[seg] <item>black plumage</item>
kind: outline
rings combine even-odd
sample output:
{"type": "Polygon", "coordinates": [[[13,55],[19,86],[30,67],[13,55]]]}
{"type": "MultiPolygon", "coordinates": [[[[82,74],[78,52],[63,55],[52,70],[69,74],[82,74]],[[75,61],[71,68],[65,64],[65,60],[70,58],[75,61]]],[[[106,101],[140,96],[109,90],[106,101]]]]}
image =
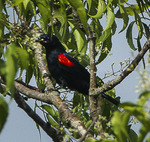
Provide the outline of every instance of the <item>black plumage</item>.
{"type": "MultiPolygon", "coordinates": [[[[90,84],[90,73],[74,58],[66,52],[63,46],[55,35],[52,36],[52,37],[48,34],[45,34],[41,35],[38,41],[45,47],[46,51],[46,56],[49,72],[50,70],[51,75],[56,81],[56,82],[64,87],[68,87],[69,89],[77,91],[85,95],[88,95],[90,84]]],[[[117,105],[120,103],[105,93],[102,93],[102,97],[106,98],[108,100],[116,105],[117,105]]]]}

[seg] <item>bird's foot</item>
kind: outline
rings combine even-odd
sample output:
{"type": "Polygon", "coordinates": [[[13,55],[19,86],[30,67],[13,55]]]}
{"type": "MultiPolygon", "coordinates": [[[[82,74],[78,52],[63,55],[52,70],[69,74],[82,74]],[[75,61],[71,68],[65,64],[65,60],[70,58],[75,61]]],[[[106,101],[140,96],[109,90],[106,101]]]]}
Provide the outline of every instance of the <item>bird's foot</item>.
{"type": "Polygon", "coordinates": [[[58,91],[58,89],[56,88],[51,88],[46,91],[58,91]]]}
{"type": "Polygon", "coordinates": [[[47,77],[51,77],[50,76],[48,73],[44,73],[43,78],[47,77]]]}
{"type": "Polygon", "coordinates": [[[28,101],[28,97],[24,96],[23,95],[23,99],[26,101],[28,101]]]}

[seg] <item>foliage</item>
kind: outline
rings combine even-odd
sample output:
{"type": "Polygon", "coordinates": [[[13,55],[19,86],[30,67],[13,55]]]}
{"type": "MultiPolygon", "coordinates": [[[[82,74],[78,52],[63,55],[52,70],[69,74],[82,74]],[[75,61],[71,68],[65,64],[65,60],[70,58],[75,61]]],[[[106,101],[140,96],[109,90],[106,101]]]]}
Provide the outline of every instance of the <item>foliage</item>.
{"type": "MultiPolygon", "coordinates": [[[[5,95],[9,93],[13,96],[15,91],[14,84],[14,80],[18,77],[22,77],[25,73],[25,84],[29,84],[32,77],[34,76],[38,87],[42,92],[45,88],[38,66],[34,58],[33,51],[29,45],[32,44],[31,31],[32,29],[41,28],[46,33],[55,34],[66,48],[70,54],[79,60],[84,67],[89,66],[89,57],[87,53],[88,49],[88,28],[90,27],[95,34],[96,38],[96,64],[100,64],[109,54],[112,48],[112,38],[116,33],[118,19],[122,19],[122,27],[119,33],[126,32],[126,36],[127,42],[131,50],[136,51],[138,46],[138,51],[141,51],[141,40],[150,38],[149,25],[146,24],[146,19],[150,20],[148,14],[144,10],[148,10],[150,3],[146,0],[131,4],[126,0],[112,1],[114,0],[87,0],[83,1],[79,0],[33,0],[0,0],[0,75],[6,83],[6,90],[0,92],[5,95]],[[137,35],[133,35],[134,28],[137,28],[137,35]],[[101,24],[102,19],[106,20],[106,25],[101,24]],[[12,18],[10,12],[14,13],[12,18]]],[[[106,101],[105,100],[102,109],[102,115],[98,117],[100,123],[96,123],[94,127],[90,131],[94,136],[100,139],[99,141],[143,141],[148,132],[150,132],[150,121],[147,103],[150,96],[150,92],[145,90],[146,92],[142,93],[138,100],[137,104],[129,103],[125,103],[120,106],[124,111],[119,111],[116,107],[106,101]],[[139,134],[137,134],[132,130],[130,120],[133,115],[141,124],[141,128],[139,134]],[[99,138],[99,130],[102,127],[105,131],[103,139],[99,138]]],[[[60,118],[60,115],[57,109],[52,106],[45,104],[38,106],[44,113],[46,120],[55,128],[61,131],[65,137],[67,141],[71,140],[73,138],[78,139],[79,135],[77,131],[69,127],[65,122],[64,118],[60,118]]],[[[87,128],[89,127],[92,121],[91,117],[89,115],[89,103],[88,98],[79,93],[75,92],[72,100],[64,99],[70,108],[84,123],[87,128]]],[[[8,108],[7,104],[1,96],[0,99],[0,109],[4,115],[0,120],[0,132],[7,118],[8,108]]],[[[107,93],[115,98],[115,92],[114,89],[107,93]]],[[[4,84],[0,81],[0,88],[4,84]]],[[[85,141],[95,141],[97,140],[87,140],[85,141]]]]}
{"type": "Polygon", "coordinates": [[[2,130],[5,123],[7,119],[8,113],[8,106],[3,97],[1,95],[0,97],[0,114],[2,114],[4,115],[1,115],[0,120],[0,133],[1,131],[2,130]]]}

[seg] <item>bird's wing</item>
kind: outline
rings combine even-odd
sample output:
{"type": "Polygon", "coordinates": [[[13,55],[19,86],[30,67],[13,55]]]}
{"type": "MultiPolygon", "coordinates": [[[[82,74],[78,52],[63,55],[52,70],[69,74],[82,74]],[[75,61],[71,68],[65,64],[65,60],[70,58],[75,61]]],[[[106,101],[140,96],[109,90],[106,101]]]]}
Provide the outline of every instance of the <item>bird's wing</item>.
{"type": "Polygon", "coordinates": [[[75,59],[70,55],[66,53],[62,53],[64,54],[59,54],[58,57],[58,62],[60,67],[62,71],[63,74],[64,72],[68,74],[68,78],[70,75],[75,77],[79,77],[87,81],[89,81],[90,77],[90,75],[88,71],[75,59]]]}

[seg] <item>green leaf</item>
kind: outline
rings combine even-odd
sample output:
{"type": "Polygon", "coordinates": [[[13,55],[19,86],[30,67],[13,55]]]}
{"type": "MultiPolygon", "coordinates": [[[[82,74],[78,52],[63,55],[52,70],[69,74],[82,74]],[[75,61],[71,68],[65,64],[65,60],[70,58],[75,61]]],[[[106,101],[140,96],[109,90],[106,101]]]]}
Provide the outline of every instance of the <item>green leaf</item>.
{"type": "Polygon", "coordinates": [[[129,135],[131,139],[131,142],[137,142],[138,137],[134,130],[130,129],[129,131],[129,135]]]}
{"type": "Polygon", "coordinates": [[[106,9],[106,5],[104,1],[103,0],[99,0],[98,5],[97,11],[96,15],[91,15],[89,14],[90,17],[99,19],[100,18],[101,18],[103,13],[106,9]]]}
{"type": "Polygon", "coordinates": [[[136,21],[134,21],[130,23],[127,30],[126,35],[127,41],[131,49],[135,51],[136,49],[133,43],[132,30],[133,26],[135,22],[136,21]]]}
{"type": "MultiPolygon", "coordinates": [[[[60,36],[62,37],[62,41],[63,39],[65,34],[67,29],[66,30],[67,26],[67,19],[65,10],[63,7],[58,10],[56,12],[53,17],[58,19],[58,22],[59,20],[61,24],[60,31],[61,35],[60,36]]],[[[57,33],[56,34],[57,36],[57,33]]]]}
{"type": "Polygon", "coordinates": [[[87,0],[87,5],[88,3],[87,7],[88,5],[88,13],[89,15],[93,15],[96,14],[96,9],[95,8],[97,5],[96,1],[91,0],[87,0]]]}
{"type": "Polygon", "coordinates": [[[149,136],[146,140],[146,142],[150,142],[150,138],[149,136]]]}
{"type": "MultiPolygon", "coordinates": [[[[41,139],[41,133],[39,124],[35,122],[36,124],[37,129],[39,133],[41,139]]],[[[35,102],[34,111],[36,114],[36,109],[38,106],[35,102]]]]}
{"type": "Polygon", "coordinates": [[[16,6],[22,3],[23,3],[25,9],[26,9],[28,4],[30,1],[31,0],[14,0],[13,4],[12,5],[12,6],[16,6]]]}
{"type": "Polygon", "coordinates": [[[87,18],[86,11],[84,7],[84,5],[81,0],[68,0],[70,4],[74,9],[75,7],[76,12],[77,10],[77,14],[78,14],[82,24],[83,24],[85,30],[87,33],[87,18]]]}
{"type": "Polygon", "coordinates": [[[73,96],[73,102],[72,100],[73,104],[73,108],[74,108],[80,104],[80,95],[77,94],[73,96]]]}
{"type": "Polygon", "coordinates": [[[81,55],[77,56],[77,58],[81,65],[85,67],[89,66],[90,60],[89,56],[85,54],[86,55],[80,56],[81,55]]]}
{"type": "Polygon", "coordinates": [[[14,79],[16,74],[17,68],[17,60],[15,50],[15,46],[16,48],[15,44],[12,44],[9,46],[8,47],[6,55],[7,62],[6,63],[6,69],[5,67],[6,73],[6,81],[7,91],[10,90],[13,94],[14,92],[14,79]]]}
{"type": "MultiPolygon", "coordinates": [[[[138,142],[143,142],[148,132],[146,127],[143,125],[142,125],[141,129],[140,129],[138,138],[138,142]]],[[[145,142],[150,142],[148,141],[147,141],[145,142]]]]}
{"type": "Polygon", "coordinates": [[[115,17],[114,13],[113,13],[111,8],[109,6],[107,9],[107,23],[105,28],[104,31],[108,30],[112,25],[114,22],[115,17]]]}
{"type": "Polygon", "coordinates": [[[6,73],[5,68],[5,64],[4,60],[0,59],[0,73],[1,75],[5,75],[6,73]]]}
{"type": "Polygon", "coordinates": [[[42,105],[41,107],[48,112],[53,119],[57,122],[59,122],[59,115],[58,111],[54,110],[55,109],[48,105],[42,105]]]}
{"type": "Polygon", "coordinates": [[[6,15],[0,11],[0,40],[4,34],[4,30],[5,22],[7,22],[6,19],[6,15]]]}
{"type": "Polygon", "coordinates": [[[29,63],[28,67],[26,71],[26,78],[25,81],[27,85],[30,81],[33,75],[34,67],[34,58],[33,54],[29,54],[29,63]]]}
{"type": "Polygon", "coordinates": [[[49,122],[54,128],[58,129],[59,127],[58,123],[55,123],[57,122],[48,115],[46,115],[47,118],[49,122]]]}
{"type": "MultiPolygon", "coordinates": [[[[130,104],[128,103],[129,104],[124,104],[123,108],[125,108],[123,109],[129,112],[136,117],[136,119],[140,121],[141,123],[145,128],[146,129],[148,130],[146,131],[150,131],[150,127],[148,126],[150,126],[149,115],[148,113],[150,113],[146,111],[144,106],[139,105],[135,105],[131,103],[130,104]]],[[[142,101],[141,105],[142,104],[144,104],[147,99],[148,96],[149,98],[149,93],[145,93],[147,94],[146,98],[146,99],[143,99],[144,98],[141,99],[142,101]]]]}
{"type": "Polygon", "coordinates": [[[48,31],[48,24],[50,20],[50,17],[52,20],[50,5],[48,1],[46,0],[41,0],[43,1],[39,0],[36,0],[37,5],[39,9],[41,16],[40,22],[43,30],[46,34],[48,31]]]}
{"type": "Polygon", "coordinates": [[[24,1],[25,0],[14,0],[12,6],[18,5],[24,1]]]}
{"type": "Polygon", "coordinates": [[[84,141],[85,142],[97,142],[97,140],[93,138],[89,138],[84,141]]]}
{"type": "Polygon", "coordinates": [[[85,127],[88,128],[92,122],[92,120],[90,120],[86,122],[85,127]]]}
{"type": "Polygon", "coordinates": [[[119,4],[121,5],[124,5],[128,0],[119,0],[119,4]]]}
{"type": "MultiPolygon", "coordinates": [[[[135,12],[139,14],[140,13],[142,12],[138,5],[139,4],[134,4],[136,5],[131,5],[128,7],[126,7],[127,14],[132,16],[136,13],[135,12]]],[[[145,6],[146,6],[146,5],[145,4],[145,6]]],[[[144,9],[143,8],[143,10],[144,10],[144,9]]]]}
{"type": "Polygon", "coordinates": [[[73,21],[69,20],[68,22],[71,28],[72,28],[73,34],[74,35],[78,50],[78,54],[79,52],[81,56],[84,56],[86,52],[87,48],[87,41],[85,37],[85,35],[77,26],[73,21]]]}
{"type": "Polygon", "coordinates": [[[33,75],[33,69],[32,65],[29,65],[29,66],[26,72],[26,79],[25,80],[26,84],[30,84],[29,83],[33,75]]]}
{"type": "Polygon", "coordinates": [[[138,100],[138,105],[143,106],[145,106],[146,103],[150,97],[150,91],[145,91],[147,92],[143,92],[140,96],[138,100]]]}
{"type": "Polygon", "coordinates": [[[145,31],[146,38],[148,39],[150,36],[149,27],[146,25],[148,24],[142,23],[144,27],[145,31]]]}
{"type": "Polygon", "coordinates": [[[30,1],[31,0],[23,0],[23,4],[25,9],[27,8],[28,4],[30,1]]]}
{"type": "Polygon", "coordinates": [[[110,7],[108,7],[107,10],[107,23],[105,29],[104,28],[103,33],[98,40],[98,41],[100,44],[106,40],[109,36],[111,33],[111,26],[112,26],[114,22],[115,16],[110,7]]]}
{"type": "Polygon", "coordinates": [[[131,141],[130,137],[128,133],[128,122],[130,117],[129,113],[125,112],[126,113],[121,113],[118,111],[116,111],[116,113],[115,111],[111,120],[113,131],[118,139],[119,142],[126,142],[127,138],[130,142],[131,141]]]}
{"type": "MultiPolygon", "coordinates": [[[[139,36],[138,36],[136,40],[137,40],[138,53],[139,52],[140,52],[142,48],[139,36]]],[[[142,60],[142,61],[144,69],[146,68],[145,61],[143,57],[142,60]]]]}
{"type": "Polygon", "coordinates": [[[29,57],[27,51],[22,48],[16,46],[15,51],[18,56],[19,57],[17,57],[19,62],[20,62],[21,69],[27,69],[29,64],[29,57]]]}
{"type": "Polygon", "coordinates": [[[112,35],[114,35],[116,33],[117,25],[115,21],[114,22],[112,25],[112,35]]]}
{"type": "Polygon", "coordinates": [[[56,14],[55,12],[54,17],[58,19],[58,22],[59,20],[61,24],[61,28],[66,22],[66,13],[60,9],[61,10],[56,11],[56,14]]]}
{"type": "Polygon", "coordinates": [[[143,34],[143,28],[141,20],[141,17],[135,12],[134,11],[135,17],[135,19],[138,30],[138,38],[141,39],[143,34]]]}
{"type": "Polygon", "coordinates": [[[3,97],[0,97],[0,115],[1,113],[0,118],[0,133],[2,131],[3,127],[6,122],[8,114],[8,105],[5,101],[3,97]]]}
{"type": "Polygon", "coordinates": [[[98,40],[98,43],[96,44],[101,44],[103,42],[110,36],[111,32],[111,28],[108,29],[103,31],[103,33],[98,40]]]}
{"type": "Polygon", "coordinates": [[[4,5],[5,1],[4,0],[0,0],[0,11],[1,13],[4,8],[4,5]]]}
{"type": "Polygon", "coordinates": [[[6,59],[7,61],[5,67],[6,77],[6,81],[7,91],[10,90],[13,94],[14,90],[14,80],[17,70],[18,67],[20,67],[22,72],[23,69],[27,69],[28,67],[29,60],[28,59],[28,53],[25,51],[27,50],[25,50],[13,43],[12,44],[8,46],[6,54],[6,59]]]}
{"type": "Polygon", "coordinates": [[[30,1],[29,1],[27,6],[25,10],[23,10],[23,12],[26,18],[26,20],[28,23],[28,25],[30,21],[31,23],[31,19],[33,18],[33,15],[36,20],[36,8],[34,4],[34,2],[30,1]]]}
{"type": "Polygon", "coordinates": [[[52,117],[55,116],[55,112],[53,108],[48,105],[42,105],[41,107],[49,113],[52,117]]]}
{"type": "Polygon", "coordinates": [[[142,48],[140,41],[140,39],[138,35],[137,41],[138,51],[140,52],[142,48]]]}
{"type": "Polygon", "coordinates": [[[36,82],[39,89],[44,90],[45,89],[45,85],[42,74],[41,73],[37,65],[36,64],[34,74],[36,78],[36,82]]]}
{"type": "Polygon", "coordinates": [[[17,47],[16,45],[15,51],[17,56],[18,68],[19,66],[21,70],[20,73],[20,77],[22,74],[23,70],[28,68],[29,64],[29,60],[27,51],[20,47],[17,47]]]}
{"type": "Polygon", "coordinates": [[[124,22],[123,27],[119,33],[120,33],[125,30],[128,24],[129,20],[129,18],[125,8],[124,7],[124,6],[119,5],[120,12],[122,16],[124,22]]]}

